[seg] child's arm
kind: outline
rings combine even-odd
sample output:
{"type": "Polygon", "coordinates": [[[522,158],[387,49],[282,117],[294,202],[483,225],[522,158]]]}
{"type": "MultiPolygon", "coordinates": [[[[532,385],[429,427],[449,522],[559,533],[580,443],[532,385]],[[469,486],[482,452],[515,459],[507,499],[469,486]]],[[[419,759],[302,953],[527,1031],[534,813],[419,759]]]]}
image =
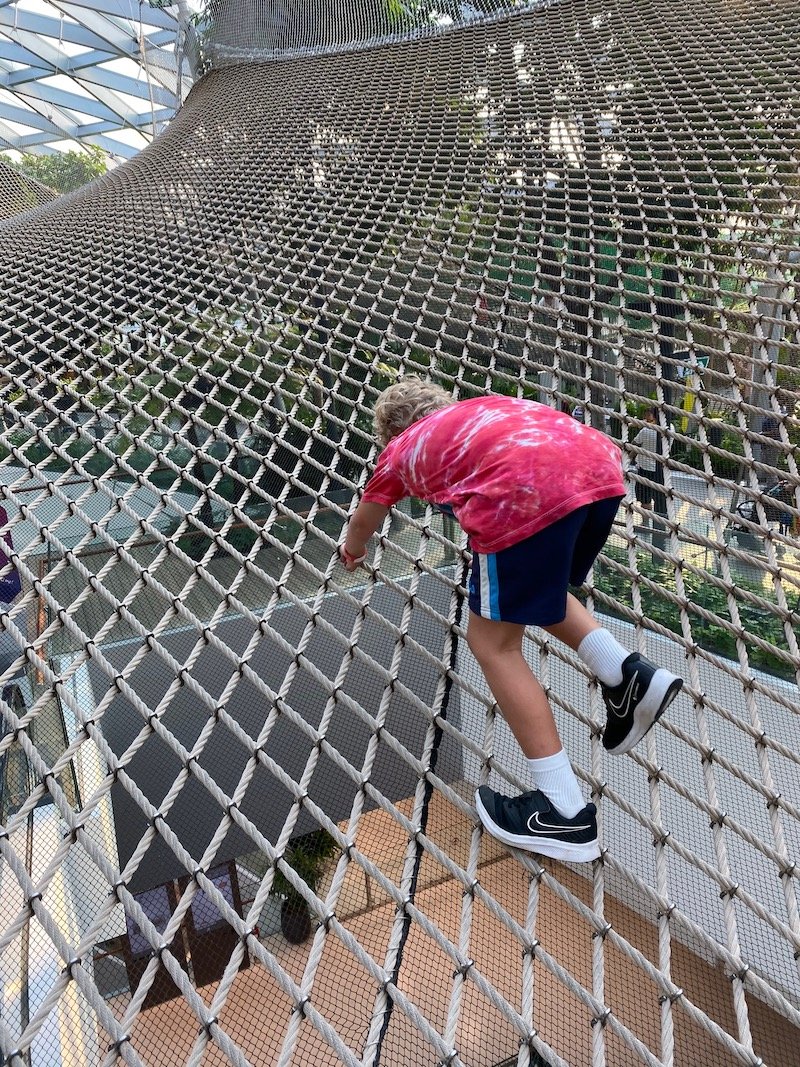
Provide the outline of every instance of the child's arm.
{"type": "Polygon", "coordinates": [[[354,571],[360,564],[366,556],[368,542],[374,533],[380,528],[389,512],[388,508],[378,503],[361,500],[350,520],[345,540],[341,550],[342,562],[348,571],[354,571]]]}

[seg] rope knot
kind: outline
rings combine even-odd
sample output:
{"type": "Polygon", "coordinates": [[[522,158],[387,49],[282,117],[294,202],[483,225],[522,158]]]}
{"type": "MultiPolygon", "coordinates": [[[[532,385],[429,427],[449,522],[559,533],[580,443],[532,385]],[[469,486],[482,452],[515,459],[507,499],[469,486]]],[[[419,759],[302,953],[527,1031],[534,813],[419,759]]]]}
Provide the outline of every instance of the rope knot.
{"type": "Polygon", "coordinates": [[[673,1004],[684,996],[684,992],[682,988],[679,987],[668,993],[661,994],[658,999],[660,1004],[663,1004],[668,1002],[673,1004]]]}
{"type": "Polygon", "coordinates": [[[605,922],[603,926],[599,929],[594,931],[591,935],[593,939],[599,939],[604,941],[609,932],[613,929],[613,925],[609,922],[605,922]]]}
{"type": "Polygon", "coordinates": [[[304,995],[295,1005],[293,1011],[300,1015],[301,1017],[305,1015],[306,1008],[310,1001],[310,995],[304,995]]]}
{"type": "Polygon", "coordinates": [[[591,1027],[599,1026],[601,1028],[605,1028],[609,1017],[612,1013],[610,1008],[605,1008],[599,1015],[595,1016],[591,1019],[591,1027]]]}

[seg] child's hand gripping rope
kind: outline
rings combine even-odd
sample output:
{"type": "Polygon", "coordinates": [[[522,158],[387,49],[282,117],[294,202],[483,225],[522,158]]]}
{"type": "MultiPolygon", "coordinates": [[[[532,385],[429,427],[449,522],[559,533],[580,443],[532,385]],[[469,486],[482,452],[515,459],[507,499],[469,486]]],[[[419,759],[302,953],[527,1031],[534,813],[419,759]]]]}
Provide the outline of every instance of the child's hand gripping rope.
{"type": "Polygon", "coordinates": [[[353,556],[347,549],[345,545],[341,545],[339,551],[340,558],[347,571],[351,572],[356,570],[366,558],[367,554],[366,552],[358,556],[353,556]]]}

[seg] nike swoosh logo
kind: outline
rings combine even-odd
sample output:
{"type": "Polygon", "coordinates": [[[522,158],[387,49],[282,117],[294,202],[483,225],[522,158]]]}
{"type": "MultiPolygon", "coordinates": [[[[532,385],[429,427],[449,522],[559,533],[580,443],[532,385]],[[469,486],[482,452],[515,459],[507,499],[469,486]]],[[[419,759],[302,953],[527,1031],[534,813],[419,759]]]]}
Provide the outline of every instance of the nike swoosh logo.
{"type": "Polygon", "coordinates": [[[566,826],[558,824],[550,824],[542,821],[539,812],[536,812],[528,818],[527,824],[529,831],[533,834],[550,834],[554,832],[565,833],[578,832],[584,830],[591,829],[590,824],[575,826],[566,826]]]}
{"type": "Polygon", "coordinates": [[[608,705],[612,712],[619,717],[625,717],[629,714],[631,706],[638,695],[638,671],[636,671],[631,678],[623,694],[622,699],[619,704],[615,704],[613,701],[609,700],[608,705]],[[636,692],[633,691],[635,686],[636,692]]]}

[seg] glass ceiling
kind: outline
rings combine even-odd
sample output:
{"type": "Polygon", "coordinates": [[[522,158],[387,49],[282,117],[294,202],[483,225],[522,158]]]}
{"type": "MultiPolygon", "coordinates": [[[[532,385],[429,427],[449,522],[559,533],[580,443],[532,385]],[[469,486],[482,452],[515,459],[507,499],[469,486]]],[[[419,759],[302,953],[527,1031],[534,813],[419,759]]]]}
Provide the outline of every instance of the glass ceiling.
{"type": "Polygon", "coordinates": [[[181,25],[189,16],[191,4],[181,0],[172,5],[133,0],[0,0],[0,148],[37,152],[76,147],[76,141],[100,146],[120,159],[130,157],[143,148],[171,118],[190,87],[191,73],[183,54],[181,25]]]}

